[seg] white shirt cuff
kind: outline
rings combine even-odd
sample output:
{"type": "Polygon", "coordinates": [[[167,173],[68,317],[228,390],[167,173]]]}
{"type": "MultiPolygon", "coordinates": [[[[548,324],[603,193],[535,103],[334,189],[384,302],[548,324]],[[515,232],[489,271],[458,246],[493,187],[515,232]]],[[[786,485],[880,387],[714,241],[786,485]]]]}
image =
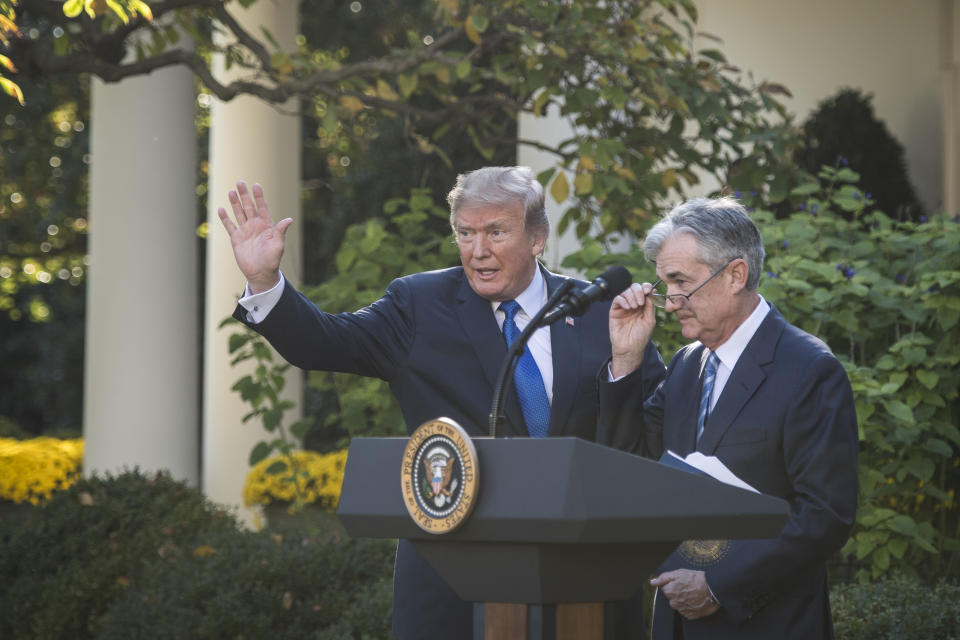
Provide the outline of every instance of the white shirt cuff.
{"type": "Polygon", "coordinates": [[[625,374],[621,376],[615,377],[612,371],[612,361],[607,363],[607,382],[615,382],[620,380],[630,374],[625,374]]]}
{"type": "Polygon", "coordinates": [[[247,311],[246,318],[248,322],[255,324],[262,322],[272,310],[280,300],[285,284],[285,279],[281,272],[279,282],[272,288],[266,291],[255,294],[251,294],[249,288],[249,282],[245,288],[244,296],[239,299],[238,303],[247,311]]]}

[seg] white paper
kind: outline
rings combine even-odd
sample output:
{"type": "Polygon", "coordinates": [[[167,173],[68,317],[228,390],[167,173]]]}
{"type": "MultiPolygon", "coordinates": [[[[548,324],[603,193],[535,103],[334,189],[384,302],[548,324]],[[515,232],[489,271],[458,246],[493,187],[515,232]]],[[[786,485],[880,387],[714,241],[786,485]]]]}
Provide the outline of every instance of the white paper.
{"type": "Polygon", "coordinates": [[[674,452],[668,449],[666,453],[678,459],[712,477],[724,483],[756,493],[760,493],[759,491],[742,480],[731,471],[715,456],[708,456],[696,451],[683,458],[674,452]]]}

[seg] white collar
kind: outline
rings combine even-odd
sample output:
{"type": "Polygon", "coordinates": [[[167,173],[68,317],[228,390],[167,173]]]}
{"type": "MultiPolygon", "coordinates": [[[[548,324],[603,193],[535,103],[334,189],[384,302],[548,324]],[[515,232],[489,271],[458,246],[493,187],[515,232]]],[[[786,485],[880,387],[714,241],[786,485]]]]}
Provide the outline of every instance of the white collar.
{"type": "MultiPolygon", "coordinates": [[[[547,289],[545,280],[537,263],[533,277],[527,288],[518,296],[515,299],[520,306],[521,310],[528,318],[532,318],[545,304],[547,300],[547,289]]],[[[491,307],[496,312],[499,308],[501,302],[491,301],[491,307]]]]}
{"type": "Polygon", "coordinates": [[[770,310],[769,304],[758,294],[759,302],[745,321],[741,323],[728,340],[718,347],[715,352],[720,360],[731,372],[738,360],[770,310]]]}

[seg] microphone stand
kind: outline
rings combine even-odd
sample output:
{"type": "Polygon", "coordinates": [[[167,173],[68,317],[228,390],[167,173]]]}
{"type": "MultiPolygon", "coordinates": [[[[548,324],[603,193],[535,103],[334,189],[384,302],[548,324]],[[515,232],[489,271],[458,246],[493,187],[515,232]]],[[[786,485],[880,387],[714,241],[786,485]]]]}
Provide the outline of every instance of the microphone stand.
{"type": "Polygon", "coordinates": [[[501,411],[505,390],[509,385],[520,356],[533,332],[537,329],[544,316],[551,309],[573,288],[573,280],[567,279],[561,283],[550,297],[545,305],[537,312],[514,342],[509,346],[507,354],[503,362],[494,390],[493,399],[488,419],[490,437],[497,437],[498,424],[506,418],[501,411]]]}

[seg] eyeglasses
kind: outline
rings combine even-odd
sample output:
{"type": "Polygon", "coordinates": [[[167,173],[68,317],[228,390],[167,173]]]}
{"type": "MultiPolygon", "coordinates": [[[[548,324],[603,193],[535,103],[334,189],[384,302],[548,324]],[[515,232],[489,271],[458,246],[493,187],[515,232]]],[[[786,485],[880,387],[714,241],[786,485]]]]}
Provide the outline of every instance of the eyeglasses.
{"type": "MultiPolygon", "coordinates": [[[[661,308],[665,308],[667,301],[671,302],[674,306],[679,307],[687,303],[692,296],[715,277],[721,273],[730,263],[740,258],[732,258],[724,265],[713,273],[705,280],[697,286],[688,294],[671,294],[667,295],[656,293],[649,295],[652,300],[655,307],[661,308]]],[[[663,281],[659,279],[653,284],[654,290],[663,281]]]]}

